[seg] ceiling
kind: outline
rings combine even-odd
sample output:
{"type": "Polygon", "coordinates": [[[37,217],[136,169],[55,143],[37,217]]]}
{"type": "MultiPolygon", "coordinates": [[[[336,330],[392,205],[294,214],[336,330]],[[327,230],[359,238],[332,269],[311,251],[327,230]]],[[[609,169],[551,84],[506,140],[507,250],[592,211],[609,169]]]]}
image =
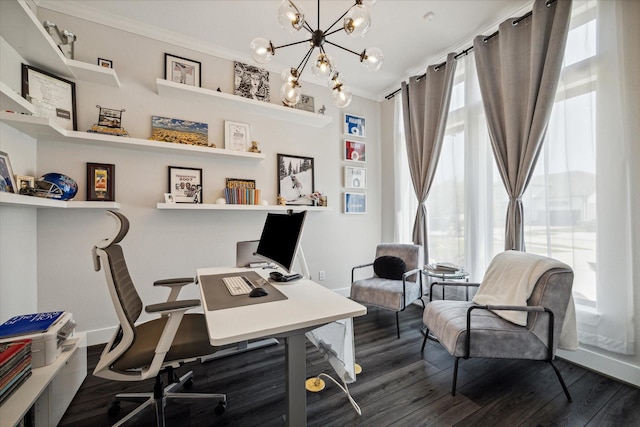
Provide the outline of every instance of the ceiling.
{"type": "MultiPolygon", "coordinates": [[[[397,89],[408,76],[423,73],[427,65],[444,59],[449,49],[461,50],[469,46],[473,36],[480,34],[489,34],[497,29],[497,24],[509,17],[521,15],[530,8],[531,0],[380,0],[371,8],[372,22],[369,32],[363,37],[353,38],[340,31],[327,39],[358,53],[369,47],[379,47],[384,53],[384,65],[378,72],[368,72],[359,63],[357,56],[325,44],[325,50],[334,60],[343,78],[355,94],[378,100],[397,89]],[[429,11],[435,15],[430,19],[424,19],[429,11]]],[[[249,44],[254,37],[263,37],[272,41],[275,46],[299,41],[308,38],[308,32],[289,34],[279,27],[277,15],[279,0],[36,0],[39,6],[113,26],[120,29],[159,38],[225,58],[255,64],[249,55],[249,44]]],[[[285,68],[298,65],[308,49],[306,43],[277,50],[272,62],[261,66],[279,74],[285,68]]],[[[352,0],[321,0],[320,5],[320,26],[324,30],[340,17],[355,1],[352,0]]],[[[303,8],[307,20],[314,30],[318,27],[318,8],[316,0],[294,0],[295,4],[303,8]]],[[[307,68],[301,80],[323,85],[327,83],[313,77],[307,68]]]]}

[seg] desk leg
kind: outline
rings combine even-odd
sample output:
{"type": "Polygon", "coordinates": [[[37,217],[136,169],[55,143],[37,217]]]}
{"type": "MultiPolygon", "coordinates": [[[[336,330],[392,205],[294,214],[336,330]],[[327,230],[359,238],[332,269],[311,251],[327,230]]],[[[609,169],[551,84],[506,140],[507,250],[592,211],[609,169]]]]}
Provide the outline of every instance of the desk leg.
{"type": "Polygon", "coordinates": [[[287,421],[286,426],[306,426],[306,388],[305,390],[306,362],[305,333],[290,336],[286,338],[285,343],[286,348],[285,353],[287,374],[286,379],[287,421]]]}

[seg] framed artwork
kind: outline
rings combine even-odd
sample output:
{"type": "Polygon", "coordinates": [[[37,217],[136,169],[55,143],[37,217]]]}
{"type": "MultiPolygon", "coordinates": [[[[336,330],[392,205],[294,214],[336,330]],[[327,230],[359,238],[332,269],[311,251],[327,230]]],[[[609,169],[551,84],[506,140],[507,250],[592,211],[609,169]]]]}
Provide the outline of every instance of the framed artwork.
{"type": "Polygon", "coordinates": [[[366,121],[364,117],[362,117],[346,113],[344,115],[344,134],[358,137],[365,138],[366,136],[366,121]]]}
{"type": "Polygon", "coordinates": [[[126,111],[125,109],[114,109],[101,107],[100,105],[95,105],[99,110],[99,114],[98,125],[107,127],[112,128],[122,128],[122,113],[126,111]]]}
{"type": "Polygon", "coordinates": [[[202,203],[202,169],[198,168],[193,168],[169,166],[168,193],[172,195],[175,203],[202,203]]]}
{"type": "Polygon", "coordinates": [[[364,142],[353,141],[349,140],[344,140],[344,160],[348,161],[361,162],[366,162],[366,146],[364,142]]]}
{"type": "Polygon", "coordinates": [[[115,165],[109,164],[87,163],[87,188],[86,201],[115,201],[115,165]]]}
{"type": "Polygon", "coordinates": [[[60,125],[67,130],[77,130],[76,101],[75,83],[38,69],[22,63],[22,96],[35,106],[35,115],[54,119],[60,125]]]}
{"type": "Polygon", "coordinates": [[[225,121],[225,148],[230,150],[241,151],[246,151],[251,146],[250,129],[250,125],[248,124],[229,121],[225,121]]]}
{"type": "Polygon", "coordinates": [[[196,61],[170,54],[165,53],[165,79],[173,82],[200,87],[201,85],[201,62],[196,61]]]}
{"type": "Polygon", "coordinates": [[[98,58],[98,65],[105,68],[113,68],[113,63],[111,60],[100,58],[98,58]]]}
{"type": "Polygon", "coordinates": [[[366,189],[366,170],[365,168],[345,166],[344,170],[345,176],[345,187],[352,189],[366,189]]]}
{"type": "Polygon", "coordinates": [[[30,195],[35,195],[35,177],[31,176],[15,175],[16,189],[19,194],[30,195]]]}
{"type": "Polygon", "coordinates": [[[208,137],[208,124],[191,121],[157,116],[152,116],[152,134],[150,139],[158,141],[177,143],[190,145],[205,146],[209,146],[208,137]]]}
{"type": "Polygon", "coordinates": [[[344,214],[366,214],[366,193],[358,193],[344,192],[344,214]]]}
{"type": "Polygon", "coordinates": [[[311,196],[314,192],[314,158],[283,154],[277,154],[278,172],[278,195],[285,199],[287,205],[313,205],[313,199],[311,196]]]}
{"type": "Polygon", "coordinates": [[[0,192],[17,193],[17,188],[9,158],[7,153],[0,151],[0,192]]]}
{"type": "Polygon", "coordinates": [[[266,102],[270,102],[269,72],[267,70],[235,61],[234,64],[234,91],[235,95],[266,102]]]}
{"type": "Polygon", "coordinates": [[[310,96],[306,95],[301,95],[300,101],[295,105],[295,109],[300,109],[306,111],[313,112],[315,111],[314,104],[314,98],[310,96]]]}

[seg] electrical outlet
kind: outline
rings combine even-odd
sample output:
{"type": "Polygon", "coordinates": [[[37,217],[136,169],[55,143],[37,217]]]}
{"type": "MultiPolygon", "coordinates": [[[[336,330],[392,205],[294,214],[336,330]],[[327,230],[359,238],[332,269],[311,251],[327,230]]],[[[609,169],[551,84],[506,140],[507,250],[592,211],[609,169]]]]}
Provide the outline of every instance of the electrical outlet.
{"type": "Polygon", "coordinates": [[[325,272],[326,271],[322,270],[321,271],[320,270],[318,274],[319,278],[319,281],[324,281],[325,279],[325,272]]]}

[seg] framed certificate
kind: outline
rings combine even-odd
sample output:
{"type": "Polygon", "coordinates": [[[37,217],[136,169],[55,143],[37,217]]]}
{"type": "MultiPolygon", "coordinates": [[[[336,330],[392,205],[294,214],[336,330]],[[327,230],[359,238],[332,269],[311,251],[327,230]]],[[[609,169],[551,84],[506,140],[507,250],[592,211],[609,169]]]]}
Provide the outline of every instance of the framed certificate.
{"type": "Polygon", "coordinates": [[[67,130],[77,130],[76,106],[75,83],[22,63],[22,96],[35,106],[35,115],[54,119],[62,127],[67,130]]]}
{"type": "Polygon", "coordinates": [[[250,135],[250,125],[248,124],[229,121],[225,121],[225,148],[230,150],[241,151],[247,151],[251,144],[250,135]]]}

